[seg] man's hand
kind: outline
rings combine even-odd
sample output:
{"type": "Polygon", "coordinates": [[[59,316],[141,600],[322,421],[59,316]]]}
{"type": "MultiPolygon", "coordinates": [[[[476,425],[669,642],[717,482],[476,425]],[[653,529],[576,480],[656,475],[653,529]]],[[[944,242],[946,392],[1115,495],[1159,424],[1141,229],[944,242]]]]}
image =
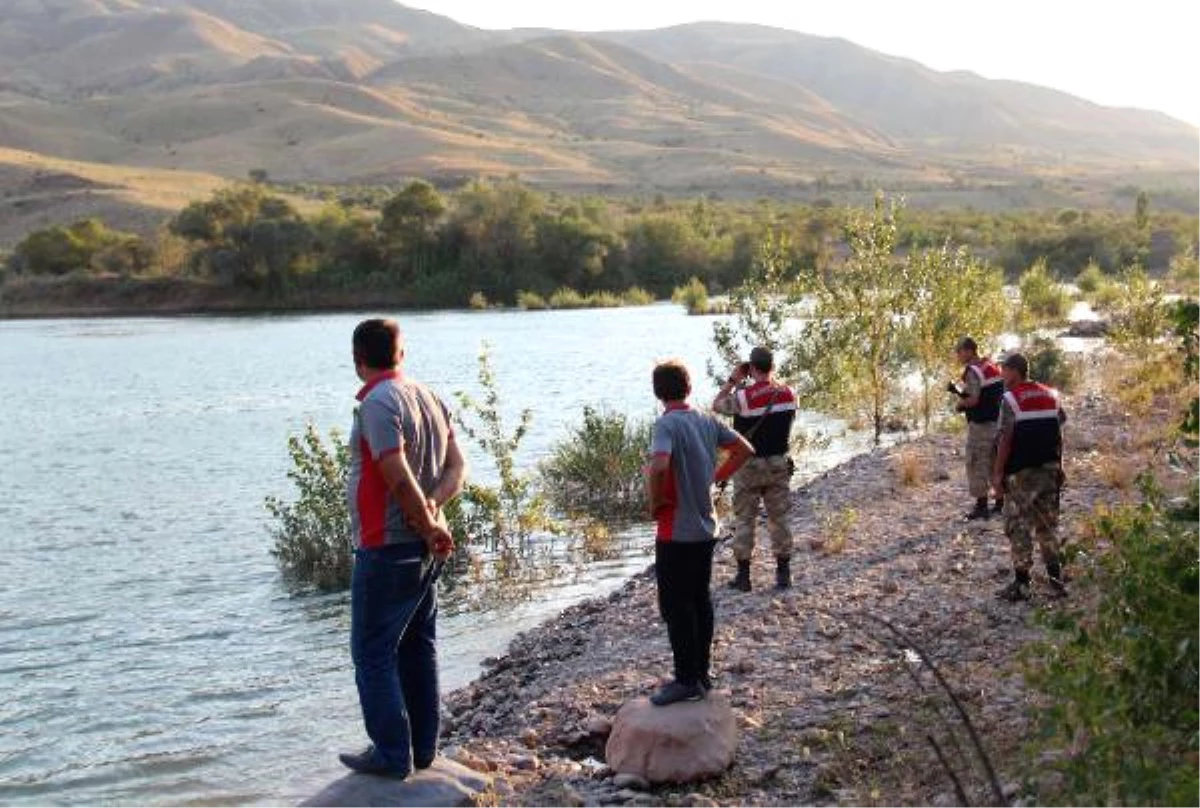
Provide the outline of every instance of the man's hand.
{"type": "Polygon", "coordinates": [[[439,560],[444,560],[450,556],[456,547],[445,515],[434,498],[430,497],[427,501],[427,507],[435,526],[423,536],[431,554],[439,560]]]}
{"type": "Polygon", "coordinates": [[[996,496],[1000,497],[1004,495],[1005,491],[1003,474],[999,473],[994,473],[991,481],[993,490],[996,496]]]}

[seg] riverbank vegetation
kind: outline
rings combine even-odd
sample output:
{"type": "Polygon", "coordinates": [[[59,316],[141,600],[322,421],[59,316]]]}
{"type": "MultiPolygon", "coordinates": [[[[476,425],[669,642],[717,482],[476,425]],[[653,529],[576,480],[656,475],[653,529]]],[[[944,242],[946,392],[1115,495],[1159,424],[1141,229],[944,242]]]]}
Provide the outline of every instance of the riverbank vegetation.
{"type": "MultiPolygon", "coordinates": [[[[527,598],[542,584],[554,578],[563,564],[611,556],[612,527],[636,519],[645,510],[641,468],[650,437],[650,422],[585,408],[582,421],[551,449],[550,455],[537,467],[520,462],[521,447],[531,425],[534,413],[523,409],[514,425],[506,422],[487,344],[478,355],[478,393],[457,392],[456,426],[461,436],[472,443],[494,472],[491,479],[475,474],[445,513],[459,547],[444,570],[444,589],[460,608],[475,608],[527,598]],[[567,539],[561,553],[536,538],[561,537],[567,539]]],[[[294,487],[293,499],[266,498],[275,558],[286,582],[293,587],[332,591],[348,588],[353,560],[346,489],[351,454],[337,429],[326,438],[310,423],[302,433],[287,440],[291,464],[287,477],[294,487]]]]}
{"type": "MultiPolygon", "coordinates": [[[[12,314],[45,312],[94,299],[115,310],[355,306],[430,307],[515,306],[552,308],[623,304],[670,297],[677,287],[719,295],[743,285],[753,271],[756,252],[769,232],[786,236],[785,265],[829,272],[841,267],[850,248],[843,235],[848,212],[825,203],[729,202],[706,198],[688,200],[573,197],[543,193],[512,179],[470,183],[449,194],[421,181],[365,195],[350,189],[327,189],[322,207],[303,213],[294,201],[260,182],[231,186],[190,204],[150,236],[116,232],[93,218],[29,233],[4,261],[0,311],[12,314]]],[[[897,251],[917,251],[949,243],[961,245],[1012,282],[1041,259],[1054,280],[1072,279],[1087,270],[1097,289],[1128,266],[1140,265],[1153,276],[1182,286],[1196,283],[1181,267],[1195,261],[1197,216],[1155,205],[1150,199],[1135,212],[1083,210],[1009,212],[908,210],[893,236],[897,251]]]]}

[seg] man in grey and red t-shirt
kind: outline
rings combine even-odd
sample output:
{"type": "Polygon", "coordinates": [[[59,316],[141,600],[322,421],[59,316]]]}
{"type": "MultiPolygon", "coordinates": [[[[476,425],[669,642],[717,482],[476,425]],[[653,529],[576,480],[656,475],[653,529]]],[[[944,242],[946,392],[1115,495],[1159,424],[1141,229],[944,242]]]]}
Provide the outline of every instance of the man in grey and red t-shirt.
{"type": "Polygon", "coordinates": [[[449,410],[430,389],[402,374],[404,347],[399,326],[393,320],[371,319],[360,323],[353,333],[353,356],[357,374],[362,382],[350,438],[351,460],[347,490],[355,555],[351,586],[351,652],[366,731],[373,744],[362,753],[340,755],[343,764],[356,771],[399,778],[431,765],[436,754],[440,709],[435,643],[437,603],[434,559],[446,559],[454,544],[440,509],[462,489],[466,464],[455,439],[449,410]]]}
{"type": "Polygon", "coordinates": [[[691,389],[689,373],[682,363],[670,360],[655,367],[652,377],[653,391],[665,409],[654,425],[647,479],[651,512],[657,523],[655,566],[660,611],[667,628],[674,659],[674,678],[649,698],[656,706],[701,699],[712,686],[709,669],[714,620],[710,589],[716,525],[711,486],[729,477],[754,453],[751,444],[711,414],[694,411],[686,401],[691,389]],[[725,450],[727,459],[717,466],[718,450],[725,450]]]}

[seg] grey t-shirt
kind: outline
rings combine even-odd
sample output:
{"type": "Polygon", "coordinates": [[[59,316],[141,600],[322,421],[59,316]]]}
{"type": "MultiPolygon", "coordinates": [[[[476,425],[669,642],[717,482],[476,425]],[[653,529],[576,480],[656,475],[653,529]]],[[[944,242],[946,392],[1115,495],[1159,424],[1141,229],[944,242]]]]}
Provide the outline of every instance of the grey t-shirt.
{"type": "Polygon", "coordinates": [[[652,455],[670,457],[670,465],[666,493],[671,504],[657,513],[657,537],[659,541],[680,542],[694,542],[711,541],[715,537],[717,526],[711,492],[716,466],[718,448],[738,443],[738,435],[715,416],[686,407],[672,407],[655,421],[650,451],[652,455]]]}
{"type": "Polygon", "coordinates": [[[443,402],[423,384],[405,379],[397,372],[376,376],[361,389],[350,438],[351,462],[347,484],[348,501],[351,517],[354,546],[360,549],[369,549],[392,544],[424,541],[409,526],[400,505],[390,493],[377,462],[392,453],[402,451],[422,491],[427,495],[436,487],[443,474],[449,441],[453,438],[450,412],[443,402]]]}

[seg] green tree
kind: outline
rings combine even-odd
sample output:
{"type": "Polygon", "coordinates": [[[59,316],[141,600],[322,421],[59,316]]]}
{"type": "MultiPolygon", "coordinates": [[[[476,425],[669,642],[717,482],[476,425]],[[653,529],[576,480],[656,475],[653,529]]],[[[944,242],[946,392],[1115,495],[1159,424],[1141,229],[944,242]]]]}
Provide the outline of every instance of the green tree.
{"type": "MultiPolygon", "coordinates": [[[[759,245],[750,271],[745,282],[729,292],[729,311],[733,318],[713,323],[713,340],[719,358],[717,366],[710,363],[708,370],[710,377],[719,382],[727,378],[732,367],[743,361],[753,346],[764,346],[779,354],[791,348],[787,330],[789,323],[800,318],[802,280],[800,270],[791,259],[790,241],[786,234],[768,231],[759,245]]],[[[776,361],[785,376],[796,378],[803,372],[795,357],[779,356],[776,361]]]]}
{"type": "Polygon", "coordinates": [[[909,266],[909,279],[914,287],[915,294],[909,327],[911,343],[922,385],[922,412],[925,429],[929,428],[932,411],[932,393],[935,385],[952,367],[950,346],[960,337],[969,335],[982,345],[1000,333],[1008,319],[1008,304],[1004,295],[1002,274],[985,266],[964,247],[953,248],[946,243],[939,249],[910,254],[906,260],[909,266]]]}
{"type": "Polygon", "coordinates": [[[611,284],[605,284],[606,262],[612,249],[617,243],[617,236],[590,220],[581,216],[577,209],[569,208],[558,215],[543,215],[537,219],[535,237],[540,273],[548,282],[546,289],[566,286],[586,293],[605,287],[616,288],[611,284]]]}
{"type": "Polygon", "coordinates": [[[56,226],[32,232],[15,247],[12,263],[16,271],[37,275],[61,275],[76,271],[92,270],[125,274],[137,274],[145,271],[152,262],[153,254],[149,246],[138,236],[108,229],[99,219],[91,218],[77,221],[67,226],[56,226]]]}
{"type": "Polygon", "coordinates": [[[812,399],[834,412],[852,418],[863,417],[871,427],[875,444],[879,445],[884,427],[899,412],[909,327],[907,321],[918,296],[911,263],[896,257],[897,218],[903,203],[877,194],[871,211],[851,211],[843,234],[851,252],[842,265],[824,272],[809,270],[801,276],[804,291],[810,298],[808,318],[799,336],[790,341],[793,360],[803,371],[803,385],[812,399]]]}
{"type": "Polygon", "coordinates": [[[436,242],[436,227],[447,208],[446,201],[438,191],[428,182],[417,180],[410,183],[386,202],[382,209],[378,227],[385,249],[409,276],[431,270],[432,256],[436,242]]]}

